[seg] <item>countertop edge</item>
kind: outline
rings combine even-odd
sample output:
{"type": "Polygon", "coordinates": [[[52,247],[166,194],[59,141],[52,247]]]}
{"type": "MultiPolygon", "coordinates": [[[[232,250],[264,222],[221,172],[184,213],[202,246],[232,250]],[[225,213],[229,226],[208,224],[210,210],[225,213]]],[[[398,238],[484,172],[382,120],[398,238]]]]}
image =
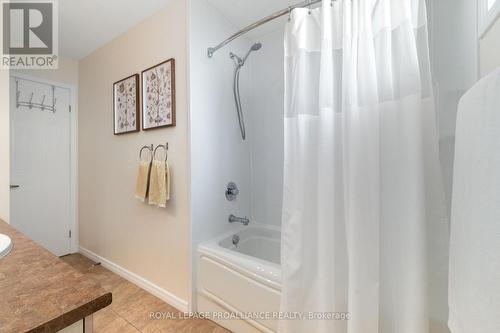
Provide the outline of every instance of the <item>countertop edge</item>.
{"type": "Polygon", "coordinates": [[[112,303],[112,296],[111,292],[109,292],[83,305],[48,321],[38,326],[27,331],[27,333],[54,332],[61,330],[65,328],[106,307],[112,303]]]}
{"type": "Polygon", "coordinates": [[[10,253],[1,259],[0,272],[0,292],[2,296],[0,302],[0,332],[20,332],[55,332],[63,329],[108,306],[112,303],[112,293],[102,288],[98,282],[75,269],[50,252],[4,221],[0,220],[0,233],[7,235],[12,239],[13,247],[10,253]]]}

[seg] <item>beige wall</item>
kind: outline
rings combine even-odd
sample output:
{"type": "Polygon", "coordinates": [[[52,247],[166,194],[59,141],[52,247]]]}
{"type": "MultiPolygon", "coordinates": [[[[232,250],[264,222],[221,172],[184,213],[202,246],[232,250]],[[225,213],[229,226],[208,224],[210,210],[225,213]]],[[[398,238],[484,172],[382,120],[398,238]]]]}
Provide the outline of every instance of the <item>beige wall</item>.
{"type": "Polygon", "coordinates": [[[9,222],[10,194],[9,184],[10,182],[10,167],[9,158],[10,150],[9,129],[10,125],[9,120],[9,72],[6,70],[0,70],[0,219],[9,222]]]}
{"type": "Polygon", "coordinates": [[[481,39],[480,42],[480,72],[482,77],[492,72],[496,68],[500,67],[500,17],[498,17],[495,22],[481,39]]]}
{"type": "Polygon", "coordinates": [[[131,271],[184,300],[189,299],[190,271],[190,235],[188,194],[187,61],[186,5],[184,0],[172,0],[167,7],[80,61],[79,72],[79,194],[79,240],[81,246],[131,271]],[[113,135],[112,96],[112,83],[169,58],[176,58],[176,98],[177,126],[173,127],[116,136],[113,135]],[[140,202],[134,197],[134,191],[139,149],[146,144],[161,144],[169,141],[169,160],[172,170],[172,197],[166,209],[156,208],[140,202]]]}

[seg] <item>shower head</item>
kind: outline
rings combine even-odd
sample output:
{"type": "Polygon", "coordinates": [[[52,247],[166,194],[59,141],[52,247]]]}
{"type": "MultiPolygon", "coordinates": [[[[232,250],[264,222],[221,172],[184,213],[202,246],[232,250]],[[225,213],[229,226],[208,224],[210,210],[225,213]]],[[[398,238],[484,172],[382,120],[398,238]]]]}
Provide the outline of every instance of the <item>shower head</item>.
{"type": "Polygon", "coordinates": [[[255,43],[254,43],[249,50],[243,59],[241,65],[243,65],[252,51],[258,51],[262,46],[263,45],[259,42],[255,43]]]}
{"type": "Polygon", "coordinates": [[[241,58],[232,52],[230,52],[230,58],[234,60],[237,67],[240,68],[243,66],[251,52],[254,51],[260,50],[262,46],[263,45],[259,42],[257,42],[252,45],[246,54],[243,58],[241,58]]]}
{"type": "Polygon", "coordinates": [[[263,45],[259,42],[255,43],[254,43],[251,48],[252,51],[256,51],[260,49],[262,46],[263,45]]]}

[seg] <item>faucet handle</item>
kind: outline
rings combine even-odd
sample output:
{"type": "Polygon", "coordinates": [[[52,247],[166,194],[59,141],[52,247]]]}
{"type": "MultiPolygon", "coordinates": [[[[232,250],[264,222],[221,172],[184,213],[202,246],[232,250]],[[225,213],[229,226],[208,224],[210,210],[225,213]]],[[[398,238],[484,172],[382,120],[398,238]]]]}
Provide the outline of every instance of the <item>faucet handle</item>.
{"type": "Polygon", "coordinates": [[[239,194],[239,190],[237,186],[234,182],[229,182],[226,188],[225,194],[226,198],[228,201],[232,201],[236,200],[236,199],[239,194]]]}

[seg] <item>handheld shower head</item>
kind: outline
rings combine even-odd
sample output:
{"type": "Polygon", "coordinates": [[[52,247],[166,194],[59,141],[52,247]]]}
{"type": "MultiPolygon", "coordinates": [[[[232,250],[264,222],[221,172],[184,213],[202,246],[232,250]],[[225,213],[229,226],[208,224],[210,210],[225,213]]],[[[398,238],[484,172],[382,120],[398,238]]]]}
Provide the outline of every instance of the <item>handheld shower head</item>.
{"type": "Polygon", "coordinates": [[[259,42],[253,44],[245,56],[242,61],[242,65],[243,65],[252,51],[259,51],[262,46],[263,45],[259,42]]]}
{"type": "Polygon", "coordinates": [[[252,51],[256,51],[260,49],[262,46],[263,45],[259,42],[255,43],[254,43],[251,48],[252,51]]]}
{"type": "Polygon", "coordinates": [[[230,58],[235,62],[233,85],[233,92],[236,105],[238,120],[242,138],[244,141],[246,136],[245,131],[245,126],[244,122],[239,89],[239,75],[241,68],[242,68],[251,52],[259,50],[263,45],[260,43],[254,43],[250,48],[246,55],[242,59],[232,52],[230,52],[230,58]]]}

